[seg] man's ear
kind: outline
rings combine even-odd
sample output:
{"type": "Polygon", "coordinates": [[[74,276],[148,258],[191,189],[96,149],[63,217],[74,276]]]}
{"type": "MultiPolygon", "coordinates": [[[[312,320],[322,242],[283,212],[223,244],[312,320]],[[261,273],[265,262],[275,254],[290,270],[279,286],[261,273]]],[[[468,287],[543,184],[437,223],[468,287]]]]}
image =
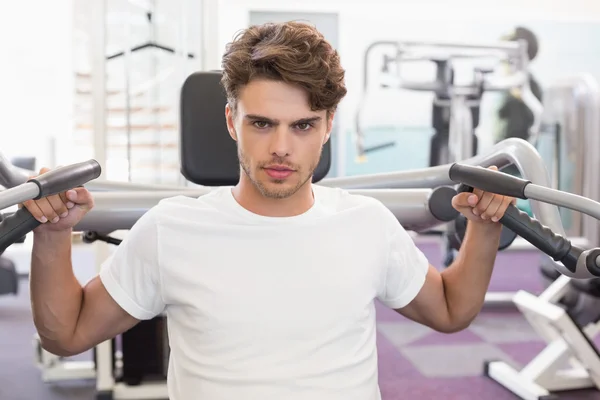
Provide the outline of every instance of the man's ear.
{"type": "Polygon", "coordinates": [[[225,109],[225,114],[227,125],[228,130],[230,135],[234,141],[237,141],[237,135],[235,131],[234,120],[234,112],[230,106],[227,102],[225,109]]]}

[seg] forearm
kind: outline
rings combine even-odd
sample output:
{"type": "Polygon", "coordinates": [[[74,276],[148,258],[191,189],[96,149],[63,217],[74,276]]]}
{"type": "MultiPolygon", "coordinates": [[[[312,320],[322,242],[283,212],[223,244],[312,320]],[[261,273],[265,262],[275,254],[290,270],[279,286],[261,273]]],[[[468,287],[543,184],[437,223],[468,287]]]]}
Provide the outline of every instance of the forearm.
{"type": "Polygon", "coordinates": [[[71,258],[71,230],[66,231],[35,233],[30,274],[30,284],[31,302],[34,322],[44,347],[51,351],[60,351],[65,345],[69,343],[74,333],[82,303],[83,292],[82,287],[73,273],[71,258]]]}
{"type": "Polygon", "coordinates": [[[450,320],[454,326],[463,327],[469,324],[477,315],[482,308],[489,285],[500,239],[501,224],[486,224],[469,222],[463,243],[454,262],[441,273],[450,320]]]}

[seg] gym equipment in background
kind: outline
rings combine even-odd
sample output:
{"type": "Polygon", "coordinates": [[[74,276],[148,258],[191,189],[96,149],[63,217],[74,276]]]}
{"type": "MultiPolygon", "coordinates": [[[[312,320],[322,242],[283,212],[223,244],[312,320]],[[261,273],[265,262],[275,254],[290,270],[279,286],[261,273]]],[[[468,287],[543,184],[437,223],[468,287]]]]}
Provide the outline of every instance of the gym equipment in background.
{"type": "MultiPolygon", "coordinates": [[[[600,187],[597,173],[600,169],[600,159],[595,152],[600,146],[600,85],[594,77],[588,74],[582,74],[554,82],[545,88],[544,101],[545,111],[543,115],[541,130],[534,145],[546,163],[552,180],[552,187],[598,201],[600,201],[600,187]]],[[[600,246],[600,230],[595,219],[568,209],[564,208],[561,211],[561,219],[566,232],[583,247],[600,246]]],[[[542,275],[549,280],[548,284],[558,278],[553,267],[542,264],[541,269],[542,275]]]]}
{"type": "MultiPolygon", "coordinates": [[[[583,294],[595,299],[595,308],[588,309],[587,319],[575,318],[571,313],[558,303],[567,292],[567,277],[561,276],[539,297],[524,291],[519,291],[514,298],[515,303],[535,330],[549,344],[542,352],[519,371],[502,361],[489,361],[484,366],[485,374],[523,399],[554,399],[554,392],[590,388],[600,388],[600,355],[592,340],[600,331],[600,312],[597,307],[600,296],[600,282],[599,278],[584,280],[574,280],[569,283],[583,294]]],[[[460,183],[523,199],[533,199],[564,207],[600,220],[600,203],[578,195],[534,184],[528,181],[498,172],[456,164],[450,170],[451,178],[460,183]]],[[[600,277],[600,247],[583,248],[575,245],[562,235],[555,232],[511,205],[500,222],[512,229],[554,260],[562,263],[570,272],[585,267],[593,276],[600,277]]]]}
{"type": "MultiPolygon", "coordinates": [[[[217,152],[235,149],[227,132],[225,118],[214,116],[221,115],[226,100],[219,84],[220,72],[204,72],[194,74],[185,81],[181,94],[181,113],[182,173],[195,184],[203,185],[202,178],[211,184],[193,188],[179,188],[175,190],[140,190],[140,185],[129,191],[121,190],[102,190],[94,193],[95,208],[76,226],[75,230],[107,239],[110,232],[130,229],[143,214],[162,199],[179,195],[197,197],[212,191],[210,185],[229,185],[237,183],[239,171],[236,155],[215,157],[217,152]],[[211,162],[197,162],[207,159],[211,162]]],[[[327,174],[329,152],[324,151],[320,162],[321,172],[315,179],[316,184],[344,188],[353,193],[370,196],[378,199],[391,211],[407,230],[421,232],[455,219],[458,214],[451,206],[451,199],[456,194],[455,183],[450,176],[451,164],[417,170],[342,178],[318,179],[327,174]]],[[[109,343],[102,343],[96,349],[94,363],[86,368],[75,369],[71,376],[80,377],[85,375],[96,378],[98,395],[104,398],[164,398],[166,394],[166,382],[143,382],[139,385],[133,386],[117,381],[114,351],[109,343]]],[[[486,167],[491,165],[504,166],[512,163],[518,167],[521,174],[532,182],[544,186],[549,186],[548,176],[543,162],[533,146],[523,140],[511,139],[497,144],[485,153],[462,161],[463,164],[486,167]]],[[[535,201],[531,204],[537,219],[557,233],[564,234],[557,206],[535,201]]],[[[68,379],[71,361],[59,360],[50,356],[51,362],[42,365],[53,369],[43,371],[46,378],[68,379]],[[50,371],[62,371],[54,375],[50,371]]],[[[577,278],[588,278],[594,275],[584,267],[578,267],[574,272],[557,263],[558,272],[577,278]]],[[[8,246],[11,242],[0,224],[0,246],[8,246]]],[[[28,231],[26,226],[12,234],[22,236],[28,231]]],[[[9,192],[0,192],[0,200],[9,192]]],[[[10,190],[20,190],[21,185],[10,190]]],[[[12,198],[15,202],[24,200],[12,198]]]]}
{"type": "MultiPolygon", "coordinates": [[[[531,126],[535,121],[530,109],[522,99],[520,90],[516,89],[502,94],[500,103],[497,112],[496,141],[499,141],[511,137],[517,137],[525,140],[529,140],[531,126]]],[[[527,56],[530,63],[534,60],[538,52],[539,44],[537,37],[531,30],[523,27],[516,27],[511,33],[503,37],[502,40],[517,41],[522,41],[525,45],[527,49],[527,56]]],[[[528,79],[531,92],[540,102],[543,98],[543,90],[532,72],[528,71],[528,79]]]]}
{"type": "Polygon", "coordinates": [[[543,106],[531,92],[528,77],[528,57],[526,43],[510,41],[484,44],[394,41],[377,41],[367,47],[363,60],[363,91],[355,117],[356,150],[360,159],[370,152],[394,145],[394,142],[383,143],[370,148],[365,147],[364,124],[362,116],[369,88],[369,63],[371,53],[377,48],[387,48],[388,52],[383,55],[382,73],[389,76],[393,83],[385,83],[383,87],[388,88],[430,92],[434,94],[432,113],[432,125],[435,131],[431,140],[430,159],[430,166],[444,164],[461,160],[472,156],[477,153],[477,138],[475,130],[479,124],[479,108],[484,92],[499,91],[504,92],[517,88],[521,91],[523,100],[534,116],[534,122],[530,130],[534,139],[538,133],[543,106]],[[435,80],[427,82],[412,81],[403,76],[403,68],[407,63],[429,61],[434,63],[436,68],[435,80]],[[465,84],[456,82],[457,61],[469,61],[470,80],[465,84]],[[499,74],[497,69],[508,65],[510,69],[499,74]],[[393,68],[397,76],[391,77],[390,72],[393,68]]]}

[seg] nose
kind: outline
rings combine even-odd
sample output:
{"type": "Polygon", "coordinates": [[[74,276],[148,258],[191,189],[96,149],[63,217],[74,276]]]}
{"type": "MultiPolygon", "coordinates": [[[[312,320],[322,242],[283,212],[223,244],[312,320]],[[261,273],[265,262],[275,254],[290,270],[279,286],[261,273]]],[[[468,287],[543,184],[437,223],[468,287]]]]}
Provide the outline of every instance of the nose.
{"type": "Polygon", "coordinates": [[[279,157],[283,157],[288,156],[291,152],[291,138],[289,133],[283,126],[279,126],[278,129],[274,130],[271,137],[270,146],[270,153],[279,157]]]}

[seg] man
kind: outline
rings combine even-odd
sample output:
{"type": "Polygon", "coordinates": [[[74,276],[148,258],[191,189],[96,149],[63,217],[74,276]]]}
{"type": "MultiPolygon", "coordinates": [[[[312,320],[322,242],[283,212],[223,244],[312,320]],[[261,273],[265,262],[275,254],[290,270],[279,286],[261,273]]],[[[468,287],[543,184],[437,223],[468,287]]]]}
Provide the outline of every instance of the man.
{"type": "Polygon", "coordinates": [[[250,27],[229,44],[223,59],[223,85],[229,98],[225,113],[231,138],[237,142],[241,171],[238,185],[219,189],[199,198],[175,197],[163,201],[140,219],[95,278],[82,288],[71,271],[70,229],[93,207],[92,195],[82,188],[24,204],[43,224],[35,230],[31,278],[31,295],[35,323],[45,350],[64,356],[80,353],[164,311],[167,315],[171,353],[167,387],[172,400],[203,399],[342,399],[379,400],[376,351],[375,298],[413,320],[442,332],[455,332],[467,327],[480,310],[490,279],[502,227],[497,222],[513,199],[486,193],[460,194],[452,204],[470,219],[465,241],[455,264],[440,273],[433,268],[389,210],[373,199],[311,184],[311,177],[331,131],[334,112],[346,91],[338,54],[315,28],[297,22],[250,27]]]}

